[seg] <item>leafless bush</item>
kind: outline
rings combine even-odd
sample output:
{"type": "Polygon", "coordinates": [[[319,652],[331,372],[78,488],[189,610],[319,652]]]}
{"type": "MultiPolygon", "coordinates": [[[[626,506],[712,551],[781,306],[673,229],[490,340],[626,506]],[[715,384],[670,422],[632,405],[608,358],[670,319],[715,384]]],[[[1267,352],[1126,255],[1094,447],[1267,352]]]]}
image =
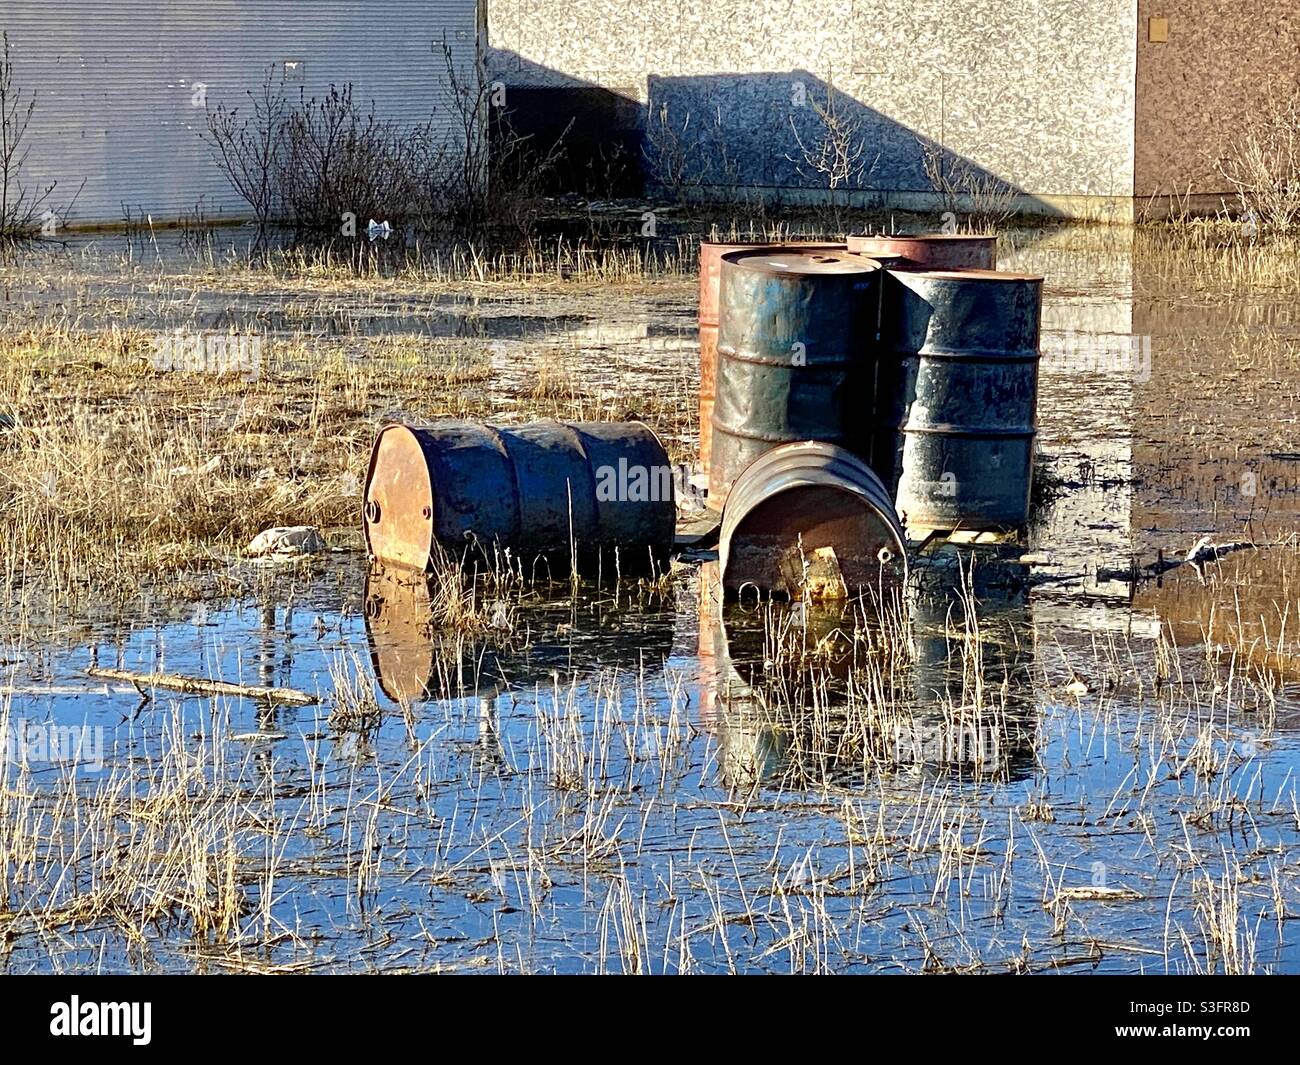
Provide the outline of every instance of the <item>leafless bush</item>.
{"type": "Polygon", "coordinates": [[[439,166],[427,168],[433,180],[433,189],[442,191],[429,199],[429,209],[434,216],[475,237],[494,229],[507,229],[526,236],[541,209],[546,183],[564,154],[563,140],[573,123],[545,150],[536,149],[528,136],[520,134],[511,122],[505,85],[488,79],[482,64],[476,63],[468,76],[456,66],[454,52],[444,38],[441,44],[449,107],[455,132],[450,147],[439,166]]]}
{"type": "Polygon", "coordinates": [[[351,85],[333,86],[319,97],[286,98],[284,82],[271,71],[243,108],[219,105],[208,112],[205,137],[224,176],[249,207],[262,237],[270,223],[287,224],[300,242],[362,246],[370,220],[388,223],[399,240],[409,230],[480,235],[493,225],[527,229],[535,217],[544,176],[554,167],[559,145],[542,156],[527,150],[526,138],[515,135],[505,115],[494,115],[500,86],[487,81],[478,63],[469,77],[458,66],[450,45],[442,43],[446,76],[446,117],[409,126],[381,118],[372,106],[358,103],[351,85]]]}
{"type": "Polygon", "coordinates": [[[879,153],[869,158],[864,130],[866,116],[856,102],[840,93],[828,82],[820,99],[816,93],[809,93],[807,99],[814,121],[812,130],[802,131],[795,112],[788,117],[798,154],[786,156],[801,176],[816,179],[829,192],[835,230],[842,229],[841,211],[844,205],[845,193],[862,188],[879,163],[879,153]]]}
{"type": "Polygon", "coordinates": [[[801,130],[795,114],[790,114],[789,121],[798,150],[798,156],[786,155],[802,176],[818,176],[830,191],[848,187],[860,187],[867,176],[874,170],[879,157],[869,161],[863,132],[864,117],[851,100],[847,102],[830,84],[826,86],[823,99],[818,99],[815,93],[808,96],[809,106],[816,120],[817,131],[806,136],[801,130]]]}
{"type": "Polygon", "coordinates": [[[300,234],[328,242],[339,236],[352,237],[372,219],[386,221],[399,231],[416,210],[425,176],[415,168],[422,159],[419,147],[428,143],[431,133],[426,125],[407,130],[394,123],[378,119],[372,106],[363,110],[354,100],[351,85],[332,88],[320,98],[301,98],[288,113],[284,128],[284,166],[280,186],[285,218],[300,234]]]}
{"type": "Polygon", "coordinates": [[[22,182],[20,175],[30,150],[26,136],[36,105],[35,91],[22,89],[14,83],[14,67],[8,33],[3,31],[0,35],[0,241],[11,241],[35,235],[43,223],[52,220],[65,225],[70,205],[62,211],[55,211],[48,205],[57,183],[53,182],[45,186],[29,187],[22,182]]]}
{"type": "MultiPolygon", "coordinates": [[[[749,200],[744,188],[748,180],[743,158],[733,153],[729,132],[724,126],[720,107],[698,113],[688,111],[683,115],[675,115],[666,100],[650,110],[644,135],[643,156],[650,182],[680,204],[690,199],[691,190],[708,188],[711,201],[733,204],[749,200]]],[[[761,199],[746,206],[761,206],[761,199]]]]}
{"type": "Polygon", "coordinates": [[[679,119],[672,114],[669,103],[665,101],[651,113],[646,124],[644,154],[652,182],[669,193],[679,203],[684,203],[687,197],[687,189],[701,184],[704,167],[701,157],[701,139],[697,126],[693,129],[693,115],[688,111],[679,119]]]}
{"type": "Polygon", "coordinates": [[[1265,104],[1249,113],[1228,140],[1226,155],[1215,163],[1218,173],[1232,188],[1244,213],[1262,225],[1283,229],[1292,228],[1300,219],[1300,88],[1292,87],[1283,91],[1271,90],[1265,104]]]}
{"type": "Polygon", "coordinates": [[[972,229],[985,231],[999,227],[1015,214],[1017,191],[1014,186],[935,142],[918,138],[922,156],[922,167],[933,190],[941,197],[944,211],[967,213],[972,229]]]}
{"type": "Polygon", "coordinates": [[[205,138],[216,154],[219,167],[236,192],[249,206],[260,230],[281,215],[281,178],[285,163],[285,131],[288,109],[282,81],[278,81],[269,69],[259,89],[248,93],[252,113],[220,104],[207,112],[205,138]]]}

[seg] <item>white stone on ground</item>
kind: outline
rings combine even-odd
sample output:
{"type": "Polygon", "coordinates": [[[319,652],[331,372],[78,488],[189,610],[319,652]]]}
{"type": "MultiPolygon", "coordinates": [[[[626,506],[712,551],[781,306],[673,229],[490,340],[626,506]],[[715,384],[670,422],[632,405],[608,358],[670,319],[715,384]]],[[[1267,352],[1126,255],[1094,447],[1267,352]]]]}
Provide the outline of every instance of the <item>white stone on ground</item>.
{"type": "Polygon", "coordinates": [[[267,529],[257,535],[245,549],[244,554],[250,557],[266,557],[275,556],[282,557],[314,554],[326,551],[326,544],[318,531],[311,526],[294,526],[267,529]]]}

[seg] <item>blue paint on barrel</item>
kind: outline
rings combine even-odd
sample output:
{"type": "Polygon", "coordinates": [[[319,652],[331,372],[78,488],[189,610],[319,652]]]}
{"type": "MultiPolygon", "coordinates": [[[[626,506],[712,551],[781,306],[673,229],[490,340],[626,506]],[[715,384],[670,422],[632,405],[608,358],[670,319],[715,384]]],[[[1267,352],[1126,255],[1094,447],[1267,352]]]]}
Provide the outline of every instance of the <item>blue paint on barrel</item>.
{"type": "Polygon", "coordinates": [[[539,422],[509,429],[451,420],[426,426],[390,425],[382,428],[373,449],[365,490],[364,531],[371,556],[391,565],[424,570],[438,549],[475,564],[508,565],[530,577],[561,576],[576,568],[589,577],[656,572],[665,567],[675,534],[675,486],[667,454],[655,434],[642,423],[579,423],[539,422]]]}
{"type": "Polygon", "coordinates": [[[871,259],[830,251],[766,250],[735,252],[722,257],[717,376],[709,482],[709,505],[721,510],[738,475],[758,457],[777,446],[804,440],[823,440],[865,456],[869,446],[869,422],[874,403],[876,318],[878,313],[880,268],[871,259]]]}
{"type": "Polygon", "coordinates": [[[1042,278],[1027,275],[971,270],[920,272],[886,271],[882,289],[881,346],[873,467],[896,491],[896,508],[909,528],[998,530],[1023,528],[1028,517],[1035,444],[1042,278]]]}

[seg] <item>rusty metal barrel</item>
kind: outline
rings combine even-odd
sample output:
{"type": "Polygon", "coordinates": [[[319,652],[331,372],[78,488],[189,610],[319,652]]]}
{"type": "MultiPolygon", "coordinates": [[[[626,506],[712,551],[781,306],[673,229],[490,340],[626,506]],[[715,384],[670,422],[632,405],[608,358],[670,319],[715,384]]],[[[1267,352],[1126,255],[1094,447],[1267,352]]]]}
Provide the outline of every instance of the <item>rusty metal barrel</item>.
{"type": "Polygon", "coordinates": [[[906,236],[899,235],[889,236],[881,234],[849,236],[846,241],[849,252],[879,259],[898,259],[907,264],[902,268],[940,270],[969,269],[996,269],[996,235],[930,234],[906,236]]]}
{"type": "Polygon", "coordinates": [[[532,579],[568,574],[574,562],[584,575],[634,574],[665,566],[676,530],[673,473],[666,452],[655,434],[642,423],[569,423],[544,421],[506,429],[455,420],[421,427],[393,423],[381,429],[373,449],[365,489],[364,532],[371,557],[390,564],[424,571],[438,546],[457,558],[475,554],[475,561],[495,565],[506,561],[532,579]]]}
{"type": "Polygon", "coordinates": [[[718,553],[724,591],[738,593],[751,588],[761,593],[778,592],[795,599],[831,599],[906,580],[907,566],[904,534],[887,489],[862,459],[842,448],[822,441],[803,441],[773,449],[756,460],[738,477],[723,513],[718,553]]]}
{"type": "Polygon", "coordinates": [[[714,408],[708,503],[714,509],[722,509],[734,481],[759,455],[783,444],[812,439],[823,440],[865,454],[869,445],[868,425],[874,401],[877,316],[881,270],[872,260],[836,251],[763,250],[733,252],[722,258],[719,313],[717,394],[714,408]]]}
{"type": "Polygon", "coordinates": [[[764,249],[773,250],[782,249],[802,251],[844,251],[846,245],[808,241],[792,241],[779,243],[737,243],[701,242],[699,254],[699,287],[698,310],[700,359],[699,408],[700,459],[701,469],[707,472],[710,465],[713,411],[716,387],[717,355],[721,266],[723,256],[734,252],[764,249]]]}
{"type": "Polygon", "coordinates": [[[1007,530],[1023,528],[1028,518],[1036,429],[1042,278],[1034,276],[990,271],[888,271],[883,283],[877,425],[872,465],[896,491],[896,509],[909,528],[1007,530]]]}

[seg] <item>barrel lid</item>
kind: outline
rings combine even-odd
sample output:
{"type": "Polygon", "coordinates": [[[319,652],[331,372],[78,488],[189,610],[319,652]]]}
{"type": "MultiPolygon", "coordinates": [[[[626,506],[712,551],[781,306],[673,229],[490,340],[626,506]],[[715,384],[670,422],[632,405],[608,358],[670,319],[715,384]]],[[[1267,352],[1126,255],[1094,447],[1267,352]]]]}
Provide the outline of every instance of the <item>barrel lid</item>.
{"type": "Polygon", "coordinates": [[[385,562],[423,571],[427,567],[434,537],[433,490],[428,463],[417,431],[411,426],[391,424],[381,429],[372,452],[365,490],[363,524],[369,555],[385,562]]]}
{"type": "Polygon", "coordinates": [[[723,257],[724,261],[734,266],[763,273],[804,275],[837,274],[858,274],[869,273],[878,269],[878,265],[868,258],[853,255],[845,251],[826,251],[809,249],[805,251],[769,251],[761,250],[736,252],[723,257]]]}

